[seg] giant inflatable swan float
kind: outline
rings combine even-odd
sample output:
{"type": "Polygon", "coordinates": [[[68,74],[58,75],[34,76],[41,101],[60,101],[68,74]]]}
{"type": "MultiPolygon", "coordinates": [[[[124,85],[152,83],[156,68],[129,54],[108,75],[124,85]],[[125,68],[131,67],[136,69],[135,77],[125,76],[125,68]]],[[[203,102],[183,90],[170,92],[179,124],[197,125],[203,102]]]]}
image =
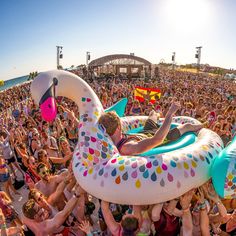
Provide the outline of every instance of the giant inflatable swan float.
{"type": "MultiPolygon", "coordinates": [[[[148,155],[144,157],[140,156],[121,156],[110,138],[98,123],[99,116],[104,112],[103,106],[97,96],[88,84],[83,80],[72,73],[59,70],[54,70],[38,74],[32,83],[31,88],[32,95],[36,103],[40,105],[42,116],[50,120],[55,119],[56,113],[55,96],[65,96],[76,102],[79,108],[80,114],[79,133],[78,142],[73,155],[73,168],[74,174],[79,184],[89,193],[97,198],[116,203],[125,204],[135,204],[139,205],[159,203],[178,197],[191,189],[199,186],[206,182],[210,177],[210,169],[215,158],[222,149],[223,145],[222,141],[217,134],[207,129],[201,129],[195,142],[183,148],[165,153],[148,155]]],[[[143,125],[147,117],[131,117],[121,117],[123,131],[125,132],[143,125]]],[[[198,121],[190,118],[176,117],[172,121],[182,124],[187,122],[198,123],[198,121]]]]}

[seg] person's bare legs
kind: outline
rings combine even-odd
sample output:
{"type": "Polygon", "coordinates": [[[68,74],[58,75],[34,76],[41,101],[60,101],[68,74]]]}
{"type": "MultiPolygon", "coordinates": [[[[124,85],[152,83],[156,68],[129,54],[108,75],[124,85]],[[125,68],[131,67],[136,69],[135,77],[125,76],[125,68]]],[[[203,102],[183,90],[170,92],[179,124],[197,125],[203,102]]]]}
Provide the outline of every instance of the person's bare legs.
{"type": "Polygon", "coordinates": [[[180,131],[181,136],[187,132],[196,132],[203,128],[203,124],[196,125],[187,123],[188,124],[185,124],[178,126],[178,130],[180,131]]]}

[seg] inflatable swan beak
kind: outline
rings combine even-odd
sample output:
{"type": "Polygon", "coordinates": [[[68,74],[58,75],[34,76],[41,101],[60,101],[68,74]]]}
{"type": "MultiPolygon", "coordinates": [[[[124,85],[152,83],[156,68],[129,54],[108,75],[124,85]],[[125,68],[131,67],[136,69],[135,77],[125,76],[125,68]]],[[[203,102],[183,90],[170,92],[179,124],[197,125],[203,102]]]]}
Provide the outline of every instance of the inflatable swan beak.
{"type": "Polygon", "coordinates": [[[39,104],[41,111],[42,118],[47,121],[52,121],[56,118],[57,112],[56,105],[55,92],[55,88],[58,83],[58,80],[55,78],[53,78],[53,82],[52,84],[47,90],[42,97],[39,103],[39,104]]]}

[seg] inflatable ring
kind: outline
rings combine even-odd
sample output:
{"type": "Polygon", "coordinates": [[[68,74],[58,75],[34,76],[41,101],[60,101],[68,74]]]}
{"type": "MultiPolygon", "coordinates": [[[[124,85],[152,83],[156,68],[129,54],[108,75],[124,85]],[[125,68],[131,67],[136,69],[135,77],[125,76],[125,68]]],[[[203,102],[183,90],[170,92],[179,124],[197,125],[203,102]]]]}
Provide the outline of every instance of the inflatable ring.
{"type": "Polygon", "coordinates": [[[213,165],[212,170],[212,178],[214,187],[219,196],[223,198],[229,199],[236,198],[236,136],[235,136],[231,143],[223,150],[221,151],[219,155],[216,159],[213,165]]]}
{"type": "MultiPolygon", "coordinates": [[[[98,119],[104,111],[102,104],[95,93],[85,81],[72,73],[59,70],[55,70],[39,74],[34,80],[31,85],[31,91],[35,102],[39,104],[41,109],[42,117],[47,120],[53,120],[56,116],[56,105],[54,96],[65,96],[76,102],[79,108],[80,114],[79,133],[78,142],[73,155],[73,168],[74,174],[79,184],[89,193],[97,198],[116,203],[123,204],[131,204],[142,205],[163,202],[176,198],[193,188],[200,186],[210,178],[210,169],[215,158],[222,149],[223,145],[222,141],[217,134],[207,129],[202,129],[199,133],[196,142],[186,147],[171,152],[147,156],[121,156],[110,138],[98,123],[98,119]]],[[[143,125],[147,117],[121,117],[123,130],[126,132],[131,129],[143,125]]],[[[183,118],[174,118],[172,122],[184,123],[190,120],[183,118]]],[[[192,119],[193,123],[198,121],[192,119]]]]}

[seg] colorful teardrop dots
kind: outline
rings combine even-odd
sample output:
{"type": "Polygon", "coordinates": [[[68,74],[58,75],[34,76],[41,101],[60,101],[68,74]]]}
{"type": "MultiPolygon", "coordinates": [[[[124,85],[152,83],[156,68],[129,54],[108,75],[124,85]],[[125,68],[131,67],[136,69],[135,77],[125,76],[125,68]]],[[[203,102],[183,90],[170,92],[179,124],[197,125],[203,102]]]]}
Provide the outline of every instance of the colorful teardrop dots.
{"type": "Polygon", "coordinates": [[[116,184],[120,184],[121,182],[120,176],[118,176],[115,180],[115,182],[116,184]]]}
{"type": "Polygon", "coordinates": [[[120,171],[123,171],[125,168],[124,164],[123,166],[122,164],[119,168],[120,171]]]}
{"type": "Polygon", "coordinates": [[[178,169],[182,169],[182,167],[181,163],[177,163],[177,165],[178,169]]]}
{"type": "Polygon", "coordinates": [[[154,160],[152,164],[154,165],[152,166],[158,166],[158,160],[154,160]]]}
{"type": "Polygon", "coordinates": [[[170,162],[170,163],[173,168],[175,168],[177,166],[176,161],[175,163],[172,159],[170,162]]]}
{"type": "Polygon", "coordinates": [[[208,153],[209,156],[212,160],[213,156],[209,151],[208,153]]]}
{"type": "Polygon", "coordinates": [[[128,159],[125,163],[126,166],[129,166],[130,165],[130,161],[128,159]]]}
{"type": "Polygon", "coordinates": [[[197,167],[197,163],[195,161],[191,161],[192,166],[195,168],[197,167]]]}
{"type": "Polygon", "coordinates": [[[88,156],[88,160],[91,161],[93,161],[93,157],[90,153],[88,156]]]}
{"type": "Polygon", "coordinates": [[[118,160],[116,159],[112,159],[111,162],[113,164],[118,160]]]}
{"type": "Polygon", "coordinates": [[[113,170],[111,173],[112,176],[115,177],[117,173],[117,171],[118,170],[114,169],[113,170]]]}
{"type": "Polygon", "coordinates": [[[210,162],[208,158],[206,156],[205,158],[208,164],[210,164],[210,162]]]}
{"type": "Polygon", "coordinates": [[[123,158],[121,161],[120,159],[118,163],[121,165],[124,164],[125,160],[123,158]]]}
{"type": "Polygon", "coordinates": [[[159,165],[156,169],[156,172],[159,174],[163,173],[162,172],[162,170],[160,166],[159,165]]]}
{"type": "Polygon", "coordinates": [[[193,157],[192,154],[187,154],[188,159],[189,158],[192,158],[193,157]]]}
{"type": "Polygon", "coordinates": [[[152,163],[150,162],[149,161],[146,165],[147,168],[151,168],[152,167],[152,163]]]}
{"type": "Polygon", "coordinates": [[[157,180],[157,176],[155,172],[153,172],[153,174],[151,176],[151,180],[155,182],[157,180]]]}
{"type": "Polygon", "coordinates": [[[128,172],[125,172],[122,176],[122,178],[124,181],[128,180],[128,172]]]}
{"type": "Polygon", "coordinates": [[[103,175],[104,171],[103,167],[101,170],[100,169],[98,173],[101,177],[103,175]]]}
{"type": "Polygon", "coordinates": [[[165,185],[165,180],[164,182],[163,177],[160,182],[160,184],[163,188],[165,185]]]}
{"type": "Polygon", "coordinates": [[[85,170],[83,174],[84,177],[86,177],[88,172],[88,170],[85,170]]]}
{"type": "Polygon", "coordinates": [[[181,184],[178,180],[177,182],[177,188],[180,188],[181,186],[181,184]]]}
{"type": "Polygon", "coordinates": [[[188,163],[184,162],[184,164],[183,164],[185,169],[189,169],[189,167],[188,163]]]}
{"type": "Polygon", "coordinates": [[[143,177],[147,179],[149,177],[149,173],[147,169],[143,174],[143,177]]]}
{"type": "Polygon", "coordinates": [[[143,165],[139,167],[140,172],[144,172],[145,170],[145,165],[143,165]]]}
{"type": "Polygon", "coordinates": [[[190,173],[193,178],[195,175],[195,171],[191,168],[191,169],[190,173]]]}
{"type": "Polygon", "coordinates": [[[107,171],[104,175],[104,178],[107,178],[108,177],[108,173],[107,171]]]}
{"type": "Polygon", "coordinates": [[[205,159],[203,155],[201,155],[199,156],[202,161],[205,161],[205,159]]]}
{"type": "Polygon", "coordinates": [[[95,173],[93,177],[94,180],[98,179],[97,178],[97,173],[95,173]]]}
{"type": "Polygon", "coordinates": [[[167,165],[163,163],[162,166],[162,168],[165,172],[168,168],[167,165]]]}
{"type": "Polygon", "coordinates": [[[137,168],[137,162],[133,162],[131,165],[131,166],[133,169],[137,168]]]}
{"type": "Polygon", "coordinates": [[[95,137],[91,137],[91,141],[94,142],[96,142],[96,138],[95,137]]]}
{"type": "Polygon", "coordinates": [[[172,182],[173,180],[173,176],[169,173],[168,172],[167,178],[169,182],[172,182]]]}
{"type": "Polygon", "coordinates": [[[189,175],[187,171],[184,171],[184,177],[187,178],[189,177],[189,175]]]}
{"type": "Polygon", "coordinates": [[[136,179],[138,174],[137,175],[137,170],[136,170],[132,172],[131,177],[135,179],[136,179]]]}
{"type": "Polygon", "coordinates": [[[93,173],[93,168],[89,169],[88,173],[91,174],[93,173]]]}
{"type": "Polygon", "coordinates": [[[135,184],[136,188],[140,188],[141,187],[141,183],[139,179],[135,182],[135,184]]]}

